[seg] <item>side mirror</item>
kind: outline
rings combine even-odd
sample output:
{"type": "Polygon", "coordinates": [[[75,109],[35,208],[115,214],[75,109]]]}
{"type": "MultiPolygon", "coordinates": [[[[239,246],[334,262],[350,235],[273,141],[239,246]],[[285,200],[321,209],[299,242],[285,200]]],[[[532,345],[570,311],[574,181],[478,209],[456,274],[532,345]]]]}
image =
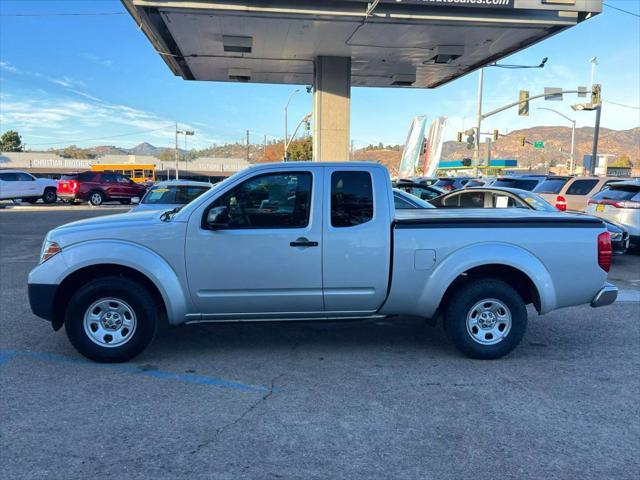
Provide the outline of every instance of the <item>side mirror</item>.
{"type": "Polygon", "coordinates": [[[134,204],[139,204],[140,202],[140,198],[136,196],[131,198],[131,203],[134,204]]]}
{"type": "Polygon", "coordinates": [[[209,210],[207,214],[206,223],[206,227],[213,230],[226,227],[229,223],[230,219],[228,211],[228,207],[224,206],[220,206],[218,207],[214,207],[209,210]]]}

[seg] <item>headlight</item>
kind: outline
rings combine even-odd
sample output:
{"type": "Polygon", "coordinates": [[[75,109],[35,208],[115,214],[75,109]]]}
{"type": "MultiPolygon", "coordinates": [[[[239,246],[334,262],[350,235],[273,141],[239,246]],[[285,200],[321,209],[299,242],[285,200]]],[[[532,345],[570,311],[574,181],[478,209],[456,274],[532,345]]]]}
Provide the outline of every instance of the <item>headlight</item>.
{"type": "Polygon", "coordinates": [[[42,246],[39,263],[41,264],[63,250],[56,242],[54,242],[47,240],[46,239],[42,246]]]}

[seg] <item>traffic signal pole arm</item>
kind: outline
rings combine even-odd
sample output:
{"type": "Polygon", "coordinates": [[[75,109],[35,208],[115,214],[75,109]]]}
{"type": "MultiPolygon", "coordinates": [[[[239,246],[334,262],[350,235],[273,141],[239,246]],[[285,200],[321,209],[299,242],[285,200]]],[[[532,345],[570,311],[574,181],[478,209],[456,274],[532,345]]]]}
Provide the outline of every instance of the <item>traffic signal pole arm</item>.
{"type": "MultiPolygon", "coordinates": [[[[535,96],[531,96],[523,100],[519,100],[508,104],[504,106],[494,110],[481,115],[481,119],[483,120],[491,116],[513,107],[517,106],[521,104],[526,103],[532,100],[544,97],[550,95],[543,93],[535,96]]],[[[565,91],[557,92],[556,95],[568,94],[573,93],[585,93],[578,90],[567,90],[565,91]]]]}

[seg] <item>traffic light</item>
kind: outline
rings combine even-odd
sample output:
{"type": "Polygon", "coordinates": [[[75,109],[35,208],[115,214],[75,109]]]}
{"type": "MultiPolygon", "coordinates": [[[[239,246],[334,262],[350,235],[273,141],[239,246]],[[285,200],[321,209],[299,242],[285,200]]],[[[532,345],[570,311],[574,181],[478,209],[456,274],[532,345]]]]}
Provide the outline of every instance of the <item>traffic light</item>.
{"type": "Polygon", "coordinates": [[[498,129],[494,129],[493,132],[493,140],[494,142],[498,140],[499,136],[499,131],[498,129]]]}
{"type": "Polygon", "coordinates": [[[521,136],[519,139],[520,143],[520,146],[524,147],[526,143],[526,138],[525,136],[521,136]]]}
{"type": "Polygon", "coordinates": [[[519,101],[518,116],[529,116],[529,91],[524,90],[520,90],[519,95],[519,101]]]}
{"type": "Polygon", "coordinates": [[[467,149],[474,149],[475,147],[475,137],[473,134],[467,137],[467,149]]]}
{"type": "Polygon", "coordinates": [[[599,105],[601,102],[601,85],[599,84],[594,84],[592,87],[591,104],[594,105],[599,105]]]}
{"type": "Polygon", "coordinates": [[[461,132],[457,132],[456,137],[456,142],[458,143],[462,143],[462,137],[463,133],[461,132]]]}

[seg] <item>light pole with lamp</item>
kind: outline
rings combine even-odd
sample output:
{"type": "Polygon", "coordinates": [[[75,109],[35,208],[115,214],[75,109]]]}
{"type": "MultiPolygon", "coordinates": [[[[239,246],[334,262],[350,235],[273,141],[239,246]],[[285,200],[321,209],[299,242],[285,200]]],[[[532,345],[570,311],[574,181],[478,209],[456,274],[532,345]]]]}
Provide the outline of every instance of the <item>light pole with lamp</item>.
{"type": "Polygon", "coordinates": [[[284,157],[285,157],[284,161],[288,161],[288,149],[291,143],[295,137],[297,133],[298,130],[302,124],[309,121],[313,114],[313,112],[310,112],[301,119],[294,130],[289,141],[285,143],[285,153],[284,157]]]}
{"type": "Polygon", "coordinates": [[[176,121],[175,136],[175,179],[178,180],[179,178],[179,158],[178,139],[178,135],[181,134],[185,135],[185,150],[186,148],[186,136],[194,136],[194,131],[186,130],[178,130],[177,123],[176,121]]]}
{"type": "Polygon", "coordinates": [[[295,89],[290,95],[285,105],[284,110],[284,161],[288,160],[287,159],[288,135],[288,106],[294,95],[300,91],[299,89],[295,89]]]}
{"type": "Polygon", "coordinates": [[[551,111],[563,117],[572,123],[572,127],[570,159],[570,175],[573,175],[574,171],[575,163],[575,158],[574,154],[575,150],[575,138],[576,120],[570,118],[562,113],[550,108],[542,107],[538,107],[537,110],[546,110],[551,111]]]}

